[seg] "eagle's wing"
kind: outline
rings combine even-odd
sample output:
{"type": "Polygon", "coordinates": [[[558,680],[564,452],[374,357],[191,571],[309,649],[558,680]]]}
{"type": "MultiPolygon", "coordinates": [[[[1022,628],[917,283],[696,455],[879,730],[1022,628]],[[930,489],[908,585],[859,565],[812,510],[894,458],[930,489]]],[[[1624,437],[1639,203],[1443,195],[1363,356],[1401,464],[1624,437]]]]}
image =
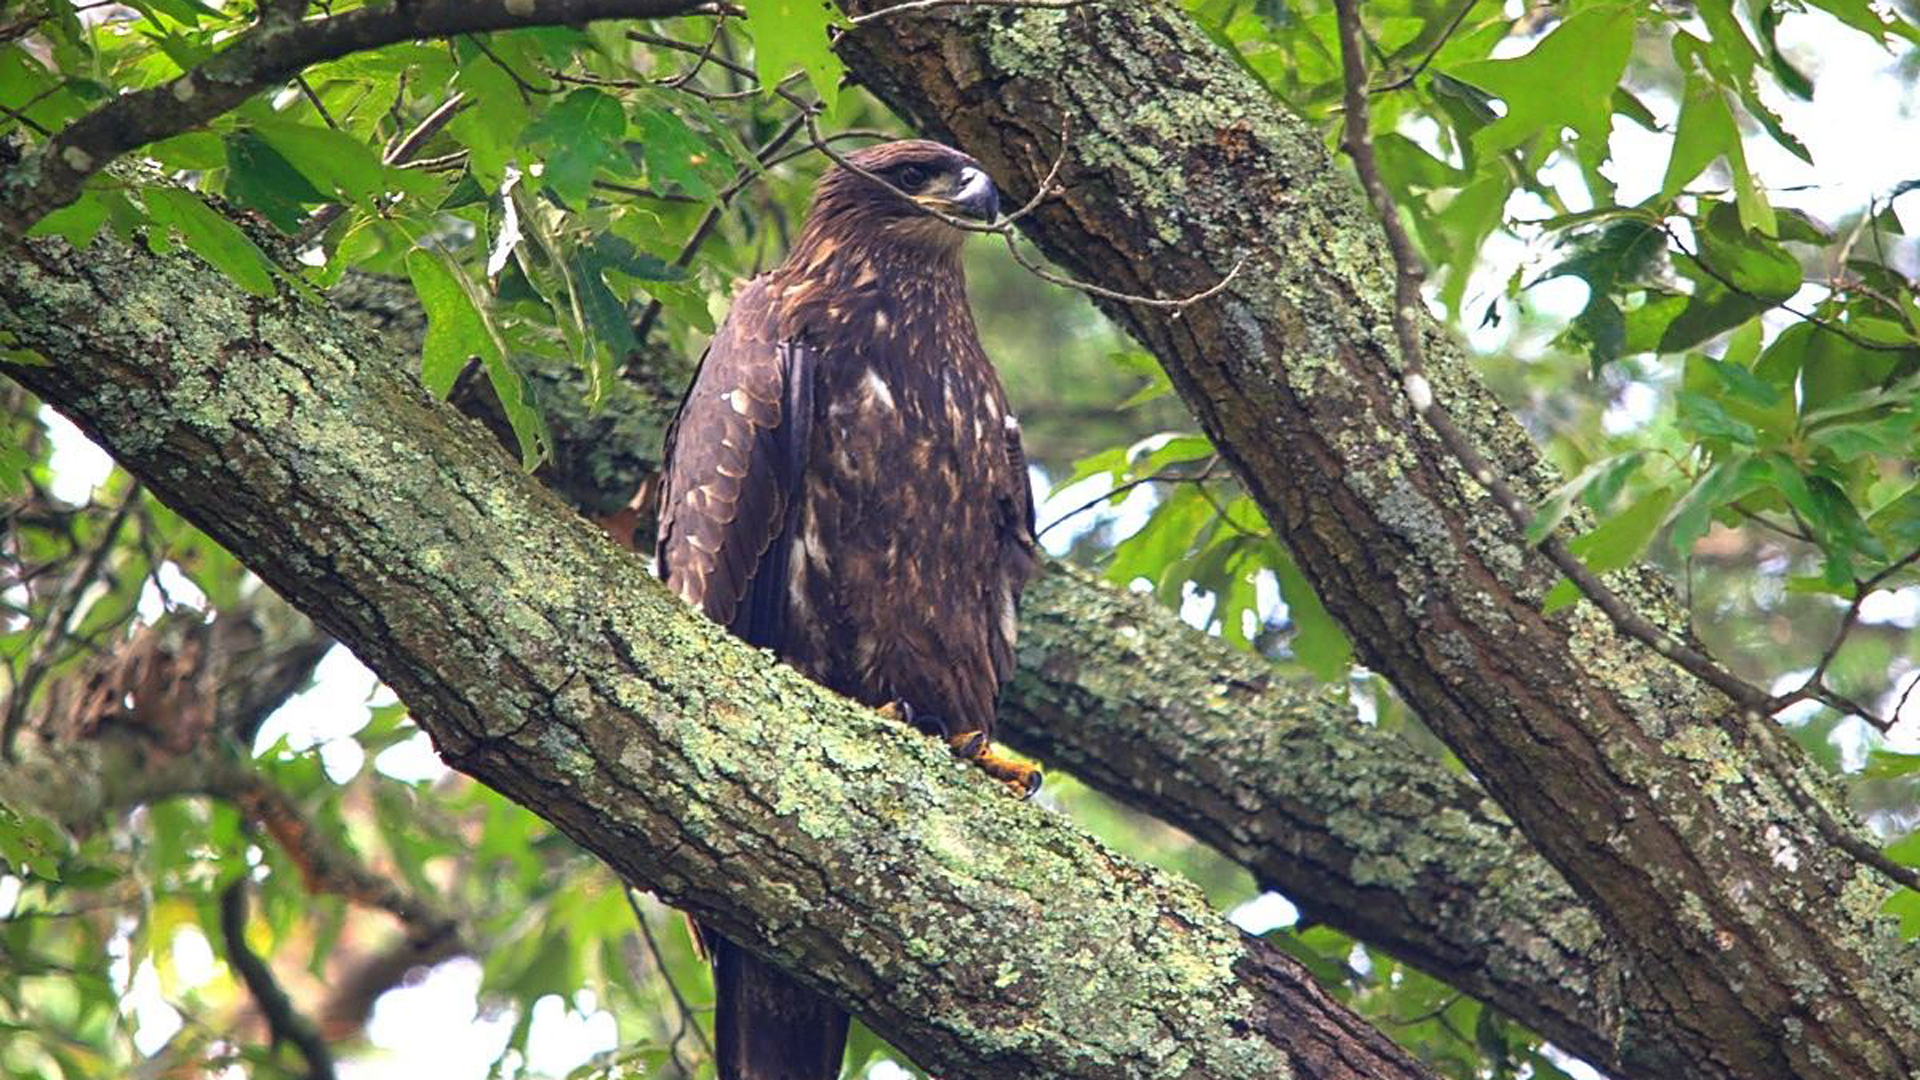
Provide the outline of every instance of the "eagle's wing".
{"type": "Polygon", "coordinates": [[[797,503],[811,435],[816,355],[804,341],[780,341],[776,317],[762,280],[744,288],[707,351],[668,434],[657,551],[661,575],[680,596],[753,645],[775,645],[785,607],[791,512],[797,503]]]}

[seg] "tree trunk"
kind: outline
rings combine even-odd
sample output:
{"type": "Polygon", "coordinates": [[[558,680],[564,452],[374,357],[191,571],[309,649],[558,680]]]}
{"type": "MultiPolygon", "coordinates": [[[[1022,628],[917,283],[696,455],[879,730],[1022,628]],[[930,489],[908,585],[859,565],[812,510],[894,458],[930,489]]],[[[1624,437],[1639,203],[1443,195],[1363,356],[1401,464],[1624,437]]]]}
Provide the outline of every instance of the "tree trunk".
{"type": "MultiPolygon", "coordinates": [[[[1835,844],[1862,838],[1824,781],[1766,717],[1741,714],[1716,692],[1625,637],[1588,603],[1543,617],[1540,601],[1559,577],[1415,415],[1402,391],[1392,328],[1392,271],[1376,221],[1327,155],[1324,136],[1290,114],[1174,7],[1142,0],[1118,0],[1061,10],[957,9],[875,20],[845,34],[840,47],[857,77],[928,132],[978,156],[1018,203],[1040,183],[1070,131],[1063,191],[1023,223],[1045,253],[1086,280],[1125,292],[1177,296],[1207,289],[1246,260],[1224,293],[1181,311],[1098,300],[1155,354],[1224,457],[1232,464],[1370,667],[1385,674],[1593,909],[1630,963],[1641,1019],[1670,1037],[1656,1066],[1673,1075],[1752,1080],[1907,1077],[1920,1069],[1920,1021],[1912,952],[1878,909],[1892,888],[1835,844]]],[[[1553,480],[1522,431],[1484,390],[1452,342],[1428,327],[1428,371],[1434,393],[1522,494],[1537,496],[1553,480]]],[[[1641,570],[1611,582],[1657,625],[1684,636],[1687,622],[1663,580],[1641,570]]],[[[890,6],[874,0],[843,0],[851,14],[890,6]]]]}

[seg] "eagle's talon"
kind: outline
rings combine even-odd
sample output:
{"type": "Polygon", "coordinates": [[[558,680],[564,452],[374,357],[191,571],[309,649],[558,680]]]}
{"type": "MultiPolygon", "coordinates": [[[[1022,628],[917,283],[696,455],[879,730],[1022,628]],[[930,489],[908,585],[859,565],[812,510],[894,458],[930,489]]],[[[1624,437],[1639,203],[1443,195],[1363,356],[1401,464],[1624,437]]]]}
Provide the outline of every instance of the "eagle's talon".
{"type": "Polygon", "coordinates": [[[948,744],[954,755],[966,760],[979,760],[987,751],[988,741],[984,731],[972,731],[949,736],[948,744]]]}

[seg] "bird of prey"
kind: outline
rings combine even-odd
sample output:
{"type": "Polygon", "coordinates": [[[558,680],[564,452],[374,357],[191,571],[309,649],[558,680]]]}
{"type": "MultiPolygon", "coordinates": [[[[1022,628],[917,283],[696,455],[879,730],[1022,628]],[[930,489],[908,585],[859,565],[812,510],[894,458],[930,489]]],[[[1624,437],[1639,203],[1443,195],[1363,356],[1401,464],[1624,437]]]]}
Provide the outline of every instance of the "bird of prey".
{"type": "MultiPolygon", "coordinates": [[[[908,140],[864,148],[821,178],[804,229],[783,264],[743,286],[712,341],[670,431],[658,533],[659,570],[677,594],[751,644],[764,646],[814,681],[945,738],[954,749],[1024,796],[1038,787],[1039,771],[990,751],[996,696],[1013,669],[1018,595],[1037,564],[1032,502],[1018,427],[972,321],[959,254],[965,233],[925,210],[985,221],[998,216],[997,189],[974,159],[936,142],[908,140]]],[[[838,1075],[848,1021],[838,1008],[748,952],[705,932],[717,980],[716,1038],[721,1080],[831,1080],[838,1075]]]]}

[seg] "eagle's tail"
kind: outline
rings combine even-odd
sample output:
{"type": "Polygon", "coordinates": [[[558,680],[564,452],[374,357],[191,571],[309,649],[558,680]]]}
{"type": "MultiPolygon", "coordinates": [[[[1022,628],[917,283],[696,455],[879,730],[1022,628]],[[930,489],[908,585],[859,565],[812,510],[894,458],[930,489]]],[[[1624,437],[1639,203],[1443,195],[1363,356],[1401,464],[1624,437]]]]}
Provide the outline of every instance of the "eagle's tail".
{"type": "Polygon", "coordinates": [[[780,969],[708,930],[703,935],[711,952],[717,995],[715,1030],[719,1080],[836,1080],[840,1073],[850,1017],[828,999],[799,984],[780,969]]]}

